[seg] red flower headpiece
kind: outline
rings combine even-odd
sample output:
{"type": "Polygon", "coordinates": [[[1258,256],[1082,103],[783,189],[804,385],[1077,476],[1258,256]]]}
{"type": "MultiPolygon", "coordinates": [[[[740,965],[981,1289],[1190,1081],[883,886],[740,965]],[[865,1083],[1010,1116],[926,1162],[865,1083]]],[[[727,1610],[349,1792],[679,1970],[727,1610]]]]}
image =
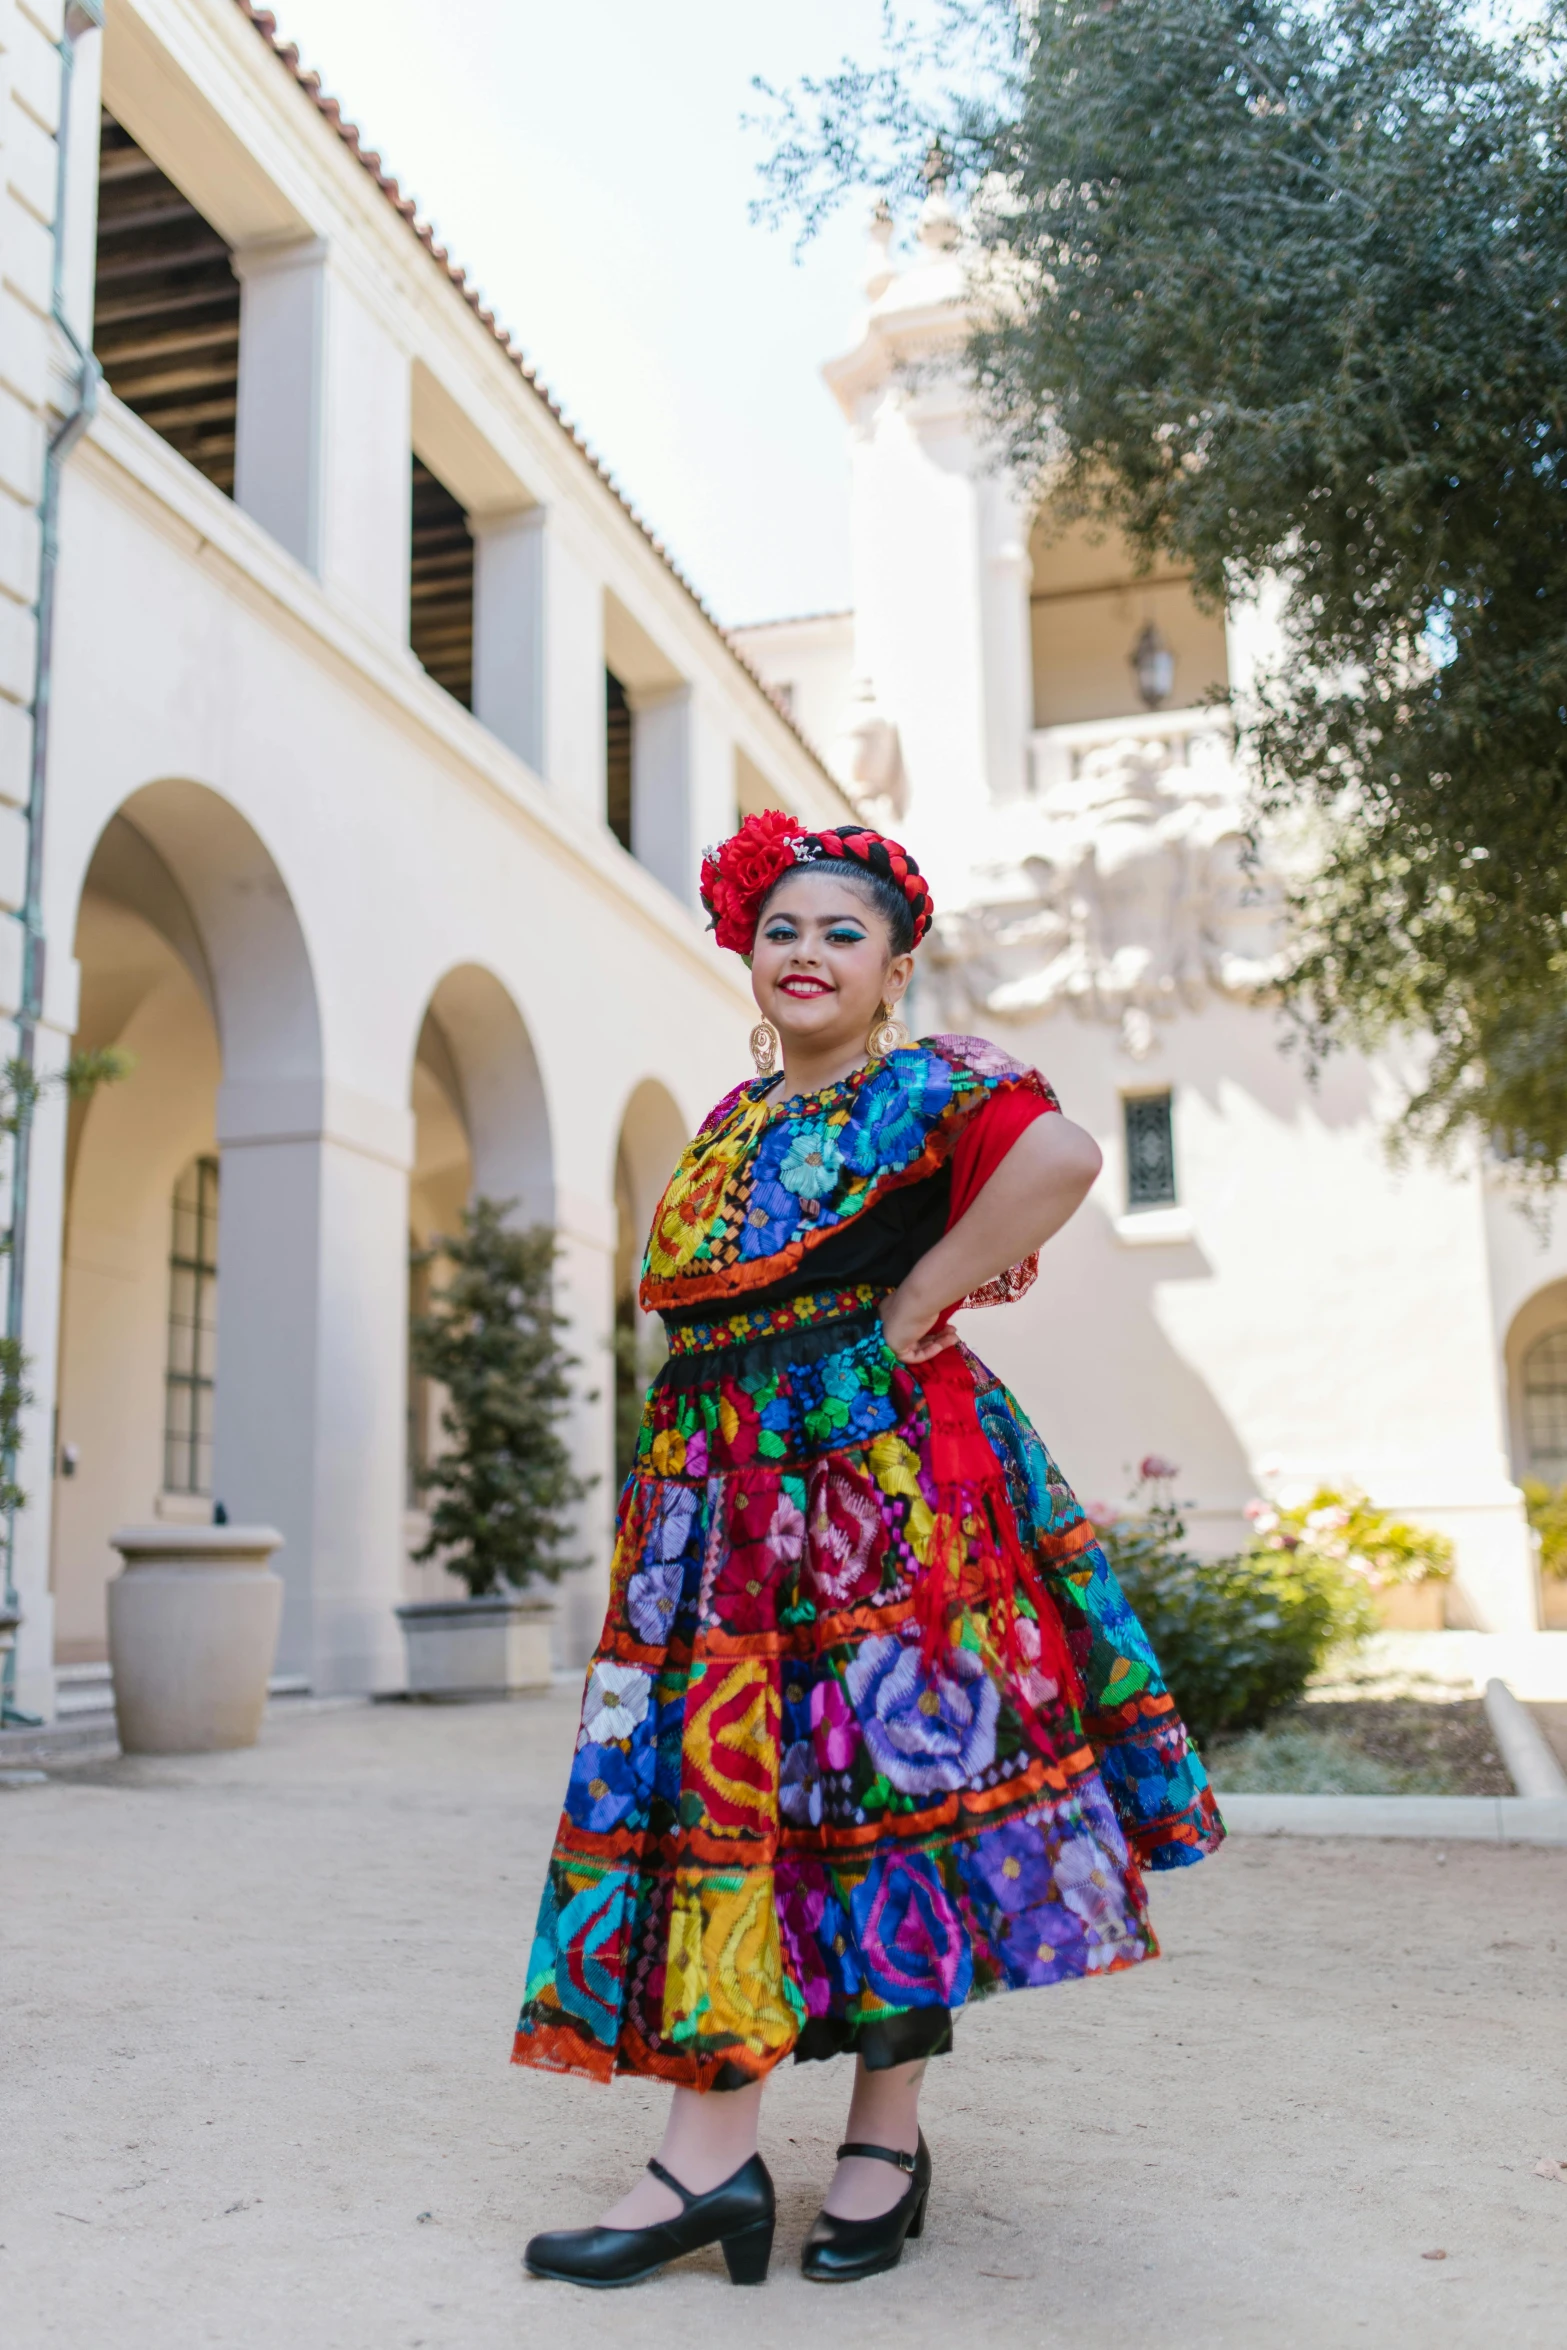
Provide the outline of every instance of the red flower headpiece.
{"type": "Polygon", "coordinates": [[[823,833],[810,832],[782,811],[770,810],[747,817],[738,832],[704,855],[699,892],[719,945],[747,957],[752,952],[761,907],[772,887],[792,866],[830,859],[854,862],[899,888],[909,904],[916,947],[930,926],[933,911],[929,891],[914,859],[896,842],[863,826],[849,826],[823,833]]]}

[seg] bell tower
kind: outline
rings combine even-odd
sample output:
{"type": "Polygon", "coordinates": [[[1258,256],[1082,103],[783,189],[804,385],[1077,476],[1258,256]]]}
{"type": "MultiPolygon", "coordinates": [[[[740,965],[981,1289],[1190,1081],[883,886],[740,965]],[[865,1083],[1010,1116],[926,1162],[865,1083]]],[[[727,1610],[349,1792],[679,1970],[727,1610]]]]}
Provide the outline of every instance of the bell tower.
{"type": "Polygon", "coordinates": [[[873,724],[882,764],[897,775],[897,808],[944,903],[966,897],[973,845],[984,830],[981,811],[1017,800],[1026,790],[1028,737],[1032,722],[1027,505],[982,433],[964,352],[972,321],[959,228],[939,174],[932,172],[908,259],[896,259],[892,217],[882,205],[872,221],[859,339],[823,373],[846,418],[851,440],[851,544],[855,589],[853,700],[863,729],[873,724]]]}

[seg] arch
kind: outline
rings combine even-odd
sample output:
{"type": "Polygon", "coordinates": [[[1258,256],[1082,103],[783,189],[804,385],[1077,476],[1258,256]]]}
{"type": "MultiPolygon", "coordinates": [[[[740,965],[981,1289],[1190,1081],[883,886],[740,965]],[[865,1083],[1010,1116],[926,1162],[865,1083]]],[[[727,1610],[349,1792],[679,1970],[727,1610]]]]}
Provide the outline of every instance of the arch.
{"type": "MultiPolygon", "coordinates": [[[[463,1208],[477,1195],[515,1203],[513,1218],[520,1225],[556,1221],[553,1155],[546,1099],[532,1038],[521,1012],[504,984],[484,966],[469,963],[449,970],[430,994],[415,1041],[410,1079],[414,1148],[409,1204],[410,1239],[415,1253],[429,1249],[458,1228],[463,1208]]],[[[406,1422],[404,1590],[411,1599],[449,1595],[459,1587],[438,1562],[414,1562],[426,1530],[415,1472],[440,1446],[438,1394],[414,1372],[410,1354],[406,1422]]],[[[410,1312],[421,1309],[423,1282],[417,1277],[410,1283],[410,1312]]]]}
{"type": "Polygon", "coordinates": [[[1537,1478],[1552,1484],[1567,1483],[1567,1277],[1543,1285],[1521,1304],[1509,1329],[1505,1348],[1513,1469],[1518,1478],[1537,1478]]]}
{"type": "Polygon", "coordinates": [[[144,786],[125,800],[100,836],[83,885],[129,905],[159,929],[205,995],[217,1025],[226,1085],[321,1078],[322,1042],[317,992],[306,943],[290,893],[272,853],[247,818],[217,792],[189,779],[164,779],[144,786]]]}
{"type": "MultiPolygon", "coordinates": [[[[255,1132],[283,1123],[295,1134],[321,1122],[321,1029],[313,973],[291,897],[270,851],[246,819],[214,790],[185,779],[160,779],[130,794],[101,830],[81,879],[73,940],[82,978],[76,1048],[120,1047],[131,1055],[131,1076],[70,1109],[66,1140],[63,1284],[56,1389],[60,1450],[52,1540],[60,1661],[85,1662],[103,1653],[105,1586],[118,1565],[107,1538],[117,1523],[210,1515],[215,1495],[206,1470],[189,1491],[167,1477],[165,1417],[177,1317],[171,1292],[175,1185],[192,1161],[216,1156],[223,1126],[255,1132]]],[[[244,1394],[257,1317],[243,1301],[255,1233],[230,1233],[240,1265],[223,1336],[231,1366],[228,1453],[284,1522],[288,1475],[270,1425],[260,1425],[244,1394]]],[[[301,1540],[284,1570],[308,1587],[310,1554],[301,1540]]],[[[277,1267],[264,1264],[247,1285],[265,1294],[277,1267]]],[[[264,1198],[271,1177],[258,1169],[248,1190],[264,1198]]]]}
{"type": "Polygon", "coordinates": [[[418,1091],[422,1082],[445,1100],[465,1134],[471,1161],[471,1188],[477,1194],[517,1202],[517,1219],[523,1223],[552,1222],[555,1216],[554,1156],[546,1097],[533,1042],[524,1017],[506,986],[485,966],[466,963],[447,972],[429,997],[414,1050],[411,1084],[418,1091]]]}
{"type": "Polygon", "coordinates": [[[641,1313],[637,1293],[640,1265],[654,1211],[687,1139],[687,1127],[670,1093],[651,1077],[638,1083],[625,1104],[617,1136],[614,1171],[616,1230],[614,1265],[614,1446],[617,1484],[626,1476],[634,1453],[645,1393],[663,1351],[656,1321],[641,1313]]]}
{"type": "Polygon", "coordinates": [[[633,1089],[623,1110],[616,1143],[615,1192],[620,1228],[617,1255],[617,1295],[631,1294],[635,1286],[636,1270],[657,1203],[689,1138],[687,1125],[671,1094],[660,1081],[646,1077],[633,1089]]]}

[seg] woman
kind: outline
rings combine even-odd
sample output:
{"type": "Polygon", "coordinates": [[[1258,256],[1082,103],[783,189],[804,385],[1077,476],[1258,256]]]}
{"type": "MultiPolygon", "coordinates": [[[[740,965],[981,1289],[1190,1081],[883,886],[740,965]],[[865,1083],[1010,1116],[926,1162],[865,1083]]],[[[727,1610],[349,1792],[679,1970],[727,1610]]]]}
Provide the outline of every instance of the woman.
{"type": "Polygon", "coordinates": [[[734,2282],[764,2280],[773,2236],[773,2186],[756,2148],[762,2087],[777,2062],[853,2054],[855,2074],[840,2162],[802,2256],[807,2277],[836,2282],[890,2268],[923,2225],[932,2167],[916,2113],[925,2060],[952,2046],[952,2010],[977,1994],[1118,1969],[1156,1953],[1139,1870],[1195,1861],[1223,1835],[1205,1776],[1086,1520],[1017,1404],[947,1327],[954,1306],[1005,1301],[1032,1281],[1037,1251],[1082,1204],[1101,1159],[1038,1074],[972,1037],[910,1042],[894,1016],[932,909],[916,865],[896,843],[858,827],[817,835],[768,812],[704,861],[703,893],[719,942],[751,961],[759,1075],[720,1102],[685,1153],[655,1216],[640,1293],[670,1338],[620,1508],[611,1593],[530,1966],[515,2059],[602,2080],[619,2070],[668,2080],[675,2090],[659,2157],[598,2226],[535,2237],[525,2255],[532,2274],[590,2284],[632,2283],[698,2245],[721,2243],[734,2282]]]}

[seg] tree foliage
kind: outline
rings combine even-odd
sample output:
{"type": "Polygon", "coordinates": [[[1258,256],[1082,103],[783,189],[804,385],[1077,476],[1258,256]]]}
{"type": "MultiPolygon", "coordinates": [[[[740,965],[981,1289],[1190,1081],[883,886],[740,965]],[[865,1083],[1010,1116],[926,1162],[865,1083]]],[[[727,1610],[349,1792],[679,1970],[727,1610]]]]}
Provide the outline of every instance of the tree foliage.
{"type": "Polygon", "coordinates": [[[1433,1138],[1478,1130],[1541,1180],[1567,1169],[1567,354],[1567,16],[1557,0],[1522,30],[1449,0],[1043,0],[949,0],[924,27],[887,18],[883,60],[773,97],[773,145],[762,208],[812,225],[850,188],[911,191],[934,137],[972,200],[981,313],[972,360],[1005,448],[1063,515],[1119,528],[1143,557],[1182,560],[1212,603],[1266,589],[1280,596],[1286,656],[1242,718],[1261,784],[1261,815],[1308,810],[1316,847],[1309,880],[1296,887],[1288,993],[1315,1046],[1416,1031],[1432,1041],[1408,1120],[1433,1138]]]}
{"type": "Polygon", "coordinates": [[[446,1390],[440,1426],[448,1442],[436,1459],[418,1472],[420,1486],[435,1493],[428,1539],[416,1555],[421,1561],[440,1557],[476,1596],[557,1577],[579,1561],[566,1555],[573,1506],[589,1488],[573,1471],[559,1425],[570,1403],[572,1358],[559,1341],[566,1320],[554,1310],[555,1234],[545,1226],[516,1231],[505,1222],[511,1204],[480,1197],[464,1211],[462,1232],[440,1242],[424,1261],[444,1260],[448,1275],[426,1311],[411,1320],[413,1368],[446,1390]]]}

